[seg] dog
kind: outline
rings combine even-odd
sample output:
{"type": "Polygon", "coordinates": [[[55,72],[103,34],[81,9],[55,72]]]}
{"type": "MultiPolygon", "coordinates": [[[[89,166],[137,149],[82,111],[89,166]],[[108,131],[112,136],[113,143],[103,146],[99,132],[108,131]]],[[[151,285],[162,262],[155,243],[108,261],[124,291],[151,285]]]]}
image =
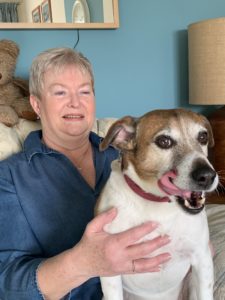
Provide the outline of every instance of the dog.
{"type": "Polygon", "coordinates": [[[203,115],[184,109],[170,109],[166,110],[157,110],[149,112],[139,118],[128,116],[122,118],[112,124],[100,145],[100,150],[104,151],[110,144],[120,150],[120,159],[113,161],[111,174],[98,200],[96,210],[98,214],[112,207],[116,207],[118,211],[116,218],[103,229],[111,234],[123,231],[147,221],[156,221],[161,225],[145,239],[149,239],[164,234],[170,235],[171,240],[169,244],[151,254],[152,256],[166,251],[172,255],[171,260],[164,265],[159,272],[133,274],[101,278],[102,288],[105,300],[175,300],[179,297],[184,279],[191,267],[191,286],[189,299],[208,300],[213,300],[213,265],[209,242],[209,233],[205,208],[205,193],[215,190],[219,182],[217,173],[208,159],[208,148],[214,145],[213,133],[209,122],[203,115]]]}

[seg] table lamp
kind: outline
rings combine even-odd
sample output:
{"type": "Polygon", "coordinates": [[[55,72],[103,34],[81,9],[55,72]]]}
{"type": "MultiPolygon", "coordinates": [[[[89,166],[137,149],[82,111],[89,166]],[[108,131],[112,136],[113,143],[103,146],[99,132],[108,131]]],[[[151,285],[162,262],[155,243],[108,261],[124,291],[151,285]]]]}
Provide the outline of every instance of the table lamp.
{"type": "MultiPolygon", "coordinates": [[[[221,105],[225,104],[225,18],[217,18],[215,19],[210,19],[194,23],[188,26],[188,48],[189,70],[189,103],[199,105],[221,105]]],[[[208,117],[212,127],[215,141],[215,145],[211,155],[212,162],[220,177],[220,181],[225,187],[225,110],[225,106],[215,107],[215,111],[211,114],[208,117]]],[[[225,195],[224,190],[223,193],[225,195]]]]}

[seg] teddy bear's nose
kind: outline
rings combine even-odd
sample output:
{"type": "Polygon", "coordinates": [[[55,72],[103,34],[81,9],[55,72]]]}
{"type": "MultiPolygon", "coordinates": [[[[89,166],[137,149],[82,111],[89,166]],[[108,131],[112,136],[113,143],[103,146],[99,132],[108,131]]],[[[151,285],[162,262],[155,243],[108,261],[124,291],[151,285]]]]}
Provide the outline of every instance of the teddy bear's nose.
{"type": "Polygon", "coordinates": [[[0,80],[2,78],[2,74],[0,72],[0,80]]]}

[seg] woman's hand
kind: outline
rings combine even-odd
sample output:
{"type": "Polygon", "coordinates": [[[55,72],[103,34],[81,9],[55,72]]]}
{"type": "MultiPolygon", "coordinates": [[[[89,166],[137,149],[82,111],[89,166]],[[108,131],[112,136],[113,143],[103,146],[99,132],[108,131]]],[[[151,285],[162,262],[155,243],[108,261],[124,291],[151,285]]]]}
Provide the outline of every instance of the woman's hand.
{"type": "Polygon", "coordinates": [[[110,234],[104,231],[105,225],[111,222],[116,217],[117,209],[112,209],[95,217],[88,225],[80,242],[72,248],[46,260],[40,266],[37,273],[37,282],[40,289],[46,300],[55,300],[61,298],[74,288],[80,285],[91,277],[100,276],[112,276],[120,274],[124,274],[148,272],[155,272],[160,270],[160,265],[166,262],[170,259],[170,253],[165,253],[149,258],[147,258],[153,251],[170,242],[168,236],[154,238],[154,239],[142,242],[139,242],[144,236],[152,232],[158,225],[153,222],[149,222],[123,232],[114,234],[110,234]]]}
{"type": "Polygon", "coordinates": [[[160,265],[168,261],[171,257],[169,253],[165,253],[149,258],[147,258],[153,251],[165,245],[170,241],[168,236],[159,237],[143,242],[137,242],[145,236],[157,228],[158,224],[153,222],[148,222],[120,233],[110,234],[104,231],[105,225],[111,222],[116,216],[117,210],[114,208],[106,212],[99,215],[88,224],[85,232],[81,240],[74,248],[74,263],[80,270],[81,276],[89,277],[98,276],[111,276],[121,274],[152,272],[160,271],[160,265]]]}

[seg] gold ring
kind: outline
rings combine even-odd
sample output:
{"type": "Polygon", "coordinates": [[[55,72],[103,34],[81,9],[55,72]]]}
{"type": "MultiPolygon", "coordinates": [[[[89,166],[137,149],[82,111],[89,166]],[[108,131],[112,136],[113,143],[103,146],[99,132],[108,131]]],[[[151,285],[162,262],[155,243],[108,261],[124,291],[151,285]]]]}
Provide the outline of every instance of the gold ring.
{"type": "Polygon", "coordinates": [[[135,260],[132,260],[132,272],[135,273],[135,260]]]}

